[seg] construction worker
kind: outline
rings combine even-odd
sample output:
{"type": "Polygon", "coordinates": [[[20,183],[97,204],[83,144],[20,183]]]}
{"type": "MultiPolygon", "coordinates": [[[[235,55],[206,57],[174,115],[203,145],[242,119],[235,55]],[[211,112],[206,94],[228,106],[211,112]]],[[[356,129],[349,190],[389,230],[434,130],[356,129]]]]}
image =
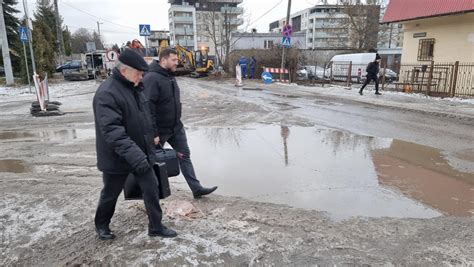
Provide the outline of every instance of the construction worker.
{"type": "Polygon", "coordinates": [[[249,61],[250,71],[249,79],[254,79],[255,73],[256,64],[256,60],[254,56],[252,56],[249,61]]]}
{"type": "Polygon", "coordinates": [[[243,56],[241,56],[239,62],[239,64],[241,68],[241,74],[243,79],[247,77],[247,59],[243,56]]]}

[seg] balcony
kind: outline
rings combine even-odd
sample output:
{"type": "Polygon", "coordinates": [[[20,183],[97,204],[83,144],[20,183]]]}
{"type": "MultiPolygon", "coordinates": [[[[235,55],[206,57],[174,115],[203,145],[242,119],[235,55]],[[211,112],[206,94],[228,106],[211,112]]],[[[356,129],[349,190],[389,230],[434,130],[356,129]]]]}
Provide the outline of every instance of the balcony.
{"type": "Polygon", "coordinates": [[[238,15],[243,14],[243,8],[239,7],[221,7],[221,8],[220,12],[222,13],[226,13],[227,11],[227,14],[236,14],[238,15]]]}
{"type": "Polygon", "coordinates": [[[193,17],[185,16],[174,16],[173,19],[175,23],[191,23],[191,25],[194,21],[193,17]]]}
{"type": "Polygon", "coordinates": [[[235,19],[231,19],[227,21],[230,25],[240,26],[241,25],[244,23],[243,19],[239,18],[235,19]]]}
{"type": "Polygon", "coordinates": [[[193,28],[174,28],[173,33],[174,31],[174,35],[187,35],[192,36],[194,35],[194,31],[193,28]]]}
{"type": "Polygon", "coordinates": [[[194,48],[194,40],[178,39],[176,40],[176,44],[180,43],[179,44],[179,45],[184,46],[193,46],[194,48]]]}

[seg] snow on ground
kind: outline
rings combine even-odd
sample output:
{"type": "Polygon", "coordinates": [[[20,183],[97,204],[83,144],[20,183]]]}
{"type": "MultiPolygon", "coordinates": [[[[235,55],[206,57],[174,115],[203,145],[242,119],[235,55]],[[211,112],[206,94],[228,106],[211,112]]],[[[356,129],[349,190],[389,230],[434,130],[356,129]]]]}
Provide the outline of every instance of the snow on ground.
{"type": "Polygon", "coordinates": [[[474,99],[457,97],[453,98],[444,98],[427,96],[422,94],[414,93],[409,94],[407,93],[392,91],[381,91],[382,95],[380,96],[375,95],[375,90],[373,85],[365,88],[362,97],[357,93],[362,85],[353,85],[350,87],[340,85],[310,86],[292,84],[276,83],[269,86],[269,89],[279,89],[300,91],[308,93],[312,93],[351,100],[371,104],[404,109],[438,113],[449,115],[468,117],[474,118],[474,99]]]}

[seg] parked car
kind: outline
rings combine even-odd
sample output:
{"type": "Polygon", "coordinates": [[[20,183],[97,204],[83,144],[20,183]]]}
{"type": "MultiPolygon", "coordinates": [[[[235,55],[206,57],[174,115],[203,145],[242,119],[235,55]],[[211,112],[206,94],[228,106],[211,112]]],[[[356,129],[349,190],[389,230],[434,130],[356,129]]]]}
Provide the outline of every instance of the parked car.
{"type": "MultiPolygon", "coordinates": [[[[395,81],[396,81],[398,76],[396,72],[390,69],[386,69],[385,72],[385,82],[387,83],[391,83],[395,81]]],[[[383,68],[380,68],[379,73],[379,83],[383,82],[382,81],[383,73],[383,68]]],[[[366,78],[366,76],[362,76],[360,80],[362,83],[365,82],[366,78]]]]}
{"type": "Polygon", "coordinates": [[[304,80],[319,79],[323,79],[324,77],[324,68],[318,66],[314,66],[308,65],[309,66],[304,66],[303,68],[298,70],[296,74],[298,80],[304,80]]]}
{"type": "Polygon", "coordinates": [[[5,74],[5,71],[3,66],[0,66],[0,74],[3,75],[5,74]]]}
{"type": "MultiPolygon", "coordinates": [[[[385,81],[389,83],[396,81],[397,77],[397,73],[396,72],[392,70],[387,68],[386,70],[385,68],[385,81]]],[[[381,68],[379,72],[380,81],[382,79],[383,73],[383,68],[381,68]]]]}
{"type": "Polygon", "coordinates": [[[65,63],[66,64],[61,65],[56,68],[56,72],[63,72],[63,70],[74,69],[74,70],[81,69],[82,67],[82,62],[79,60],[72,60],[65,63]]]}

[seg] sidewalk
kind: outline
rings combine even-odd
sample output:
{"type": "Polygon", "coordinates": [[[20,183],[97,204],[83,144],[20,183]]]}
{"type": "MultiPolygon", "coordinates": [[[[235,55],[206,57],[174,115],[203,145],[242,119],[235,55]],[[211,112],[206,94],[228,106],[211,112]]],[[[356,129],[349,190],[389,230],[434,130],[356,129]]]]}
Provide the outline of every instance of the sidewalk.
{"type": "Polygon", "coordinates": [[[361,85],[353,85],[352,88],[338,85],[325,85],[323,88],[321,85],[311,86],[305,86],[294,84],[275,83],[270,85],[265,85],[257,80],[254,81],[244,80],[244,87],[253,87],[275,91],[282,93],[289,94],[287,93],[303,96],[323,96],[353,101],[373,105],[431,114],[440,116],[458,118],[469,121],[474,121],[474,99],[446,98],[431,97],[420,94],[409,94],[400,92],[388,91],[381,91],[382,95],[377,97],[374,93],[374,86],[368,86],[364,91],[364,96],[358,94],[361,85]]]}

